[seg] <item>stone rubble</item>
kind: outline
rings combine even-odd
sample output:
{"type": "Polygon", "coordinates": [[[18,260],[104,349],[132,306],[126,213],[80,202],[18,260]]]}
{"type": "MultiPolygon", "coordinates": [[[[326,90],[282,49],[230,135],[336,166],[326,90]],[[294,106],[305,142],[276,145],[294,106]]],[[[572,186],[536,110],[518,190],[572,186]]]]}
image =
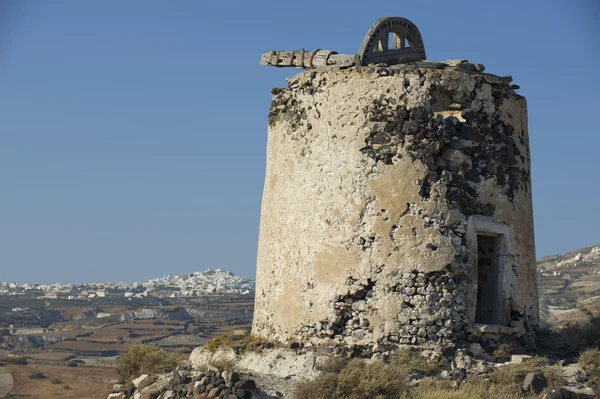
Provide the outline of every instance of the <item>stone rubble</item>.
{"type": "MultiPolygon", "coordinates": [[[[116,384],[106,399],[290,399],[297,381],[315,378],[318,374],[315,367],[333,354],[315,356],[316,348],[299,348],[295,350],[266,350],[261,353],[248,353],[232,358],[228,351],[221,351],[210,357],[209,351],[198,348],[194,356],[190,356],[190,361],[177,367],[173,372],[156,375],[142,375],[134,380],[133,385],[116,384]],[[221,359],[234,361],[236,371],[224,370],[205,365],[207,360],[217,361],[221,359]]],[[[443,370],[434,376],[426,376],[420,373],[412,373],[408,377],[410,387],[431,380],[449,380],[456,389],[466,382],[475,378],[489,379],[488,375],[498,368],[523,363],[531,360],[532,356],[521,354],[513,355],[510,361],[502,362],[487,353],[485,348],[478,344],[472,344],[466,349],[422,349],[419,354],[426,359],[443,365],[443,370]]],[[[590,399],[600,396],[600,386],[577,364],[564,365],[564,360],[556,363],[566,381],[565,385],[546,394],[544,399],[590,399]]],[[[522,390],[537,396],[548,391],[548,382],[542,373],[533,371],[525,376],[522,382],[522,390]]],[[[394,357],[396,350],[386,350],[385,345],[379,345],[373,348],[373,359],[386,360],[394,357]]],[[[342,356],[349,357],[352,353],[346,352],[342,356]]]]}
{"type": "Polygon", "coordinates": [[[108,399],[182,399],[186,398],[201,399],[257,399],[266,397],[258,390],[254,380],[243,378],[239,373],[230,371],[221,371],[215,368],[211,368],[205,371],[192,370],[189,365],[179,365],[172,373],[160,374],[156,376],[143,375],[133,381],[133,387],[128,390],[124,384],[116,384],[113,388],[113,393],[109,394],[108,399]]]}

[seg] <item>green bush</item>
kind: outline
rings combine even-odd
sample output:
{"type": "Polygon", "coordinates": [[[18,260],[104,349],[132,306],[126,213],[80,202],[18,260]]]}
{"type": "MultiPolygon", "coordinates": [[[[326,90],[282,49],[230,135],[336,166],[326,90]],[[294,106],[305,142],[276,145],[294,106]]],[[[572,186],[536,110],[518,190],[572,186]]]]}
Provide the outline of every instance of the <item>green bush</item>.
{"type": "Polygon", "coordinates": [[[51,378],[51,383],[54,384],[61,384],[62,382],[61,380],[57,378],[53,378],[52,380],[51,378]]]}
{"type": "Polygon", "coordinates": [[[119,357],[116,370],[119,377],[124,380],[130,381],[142,374],[148,374],[168,372],[178,365],[181,359],[177,355],[167,352],[156,345],[152,344],[134,344],[123,354],[119,357]]]}
{"type": "Polygon", "coordinates": [[[63,388],[65,390],[70,390],[71,389],[70,385],[64,385],[63,388]]]}
{"type": "Polygon", "coordinates": [[[31,379],[41,379],[45,378],[45,375],[41,372],[37,371],[39,372],[33,372],[28,375],[28,378],[31,379]]]}
{"type": "Polygon", "coordinates": [[[73,361],[69,361],[67,364],[67,367],[72,367],[70,368],[77,367],[80,365],[78,363],[73,361]]]}
{"type": "Polygon", "coordinates": [[[14,364],[19,365],[27,365],[28,363],[27,359],[23,357],[18,357],[20,358],[13,358],[11,362],[14,364]]]}

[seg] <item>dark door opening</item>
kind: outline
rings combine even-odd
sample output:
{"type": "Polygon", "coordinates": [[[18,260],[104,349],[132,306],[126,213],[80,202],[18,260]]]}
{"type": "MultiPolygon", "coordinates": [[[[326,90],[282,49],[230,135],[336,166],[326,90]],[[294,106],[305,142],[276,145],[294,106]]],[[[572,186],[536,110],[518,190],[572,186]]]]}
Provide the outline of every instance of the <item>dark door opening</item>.
{"type": "Polygon", "coordinates": [[[477,235],[477,249],[478,253],[477,272],[478,280],[476,314],[475,320],[477,323],[490,324],[497,324],[496,307],[498,291],[498,274],[497,247],[498,249],[497,236],[477,235]]]}

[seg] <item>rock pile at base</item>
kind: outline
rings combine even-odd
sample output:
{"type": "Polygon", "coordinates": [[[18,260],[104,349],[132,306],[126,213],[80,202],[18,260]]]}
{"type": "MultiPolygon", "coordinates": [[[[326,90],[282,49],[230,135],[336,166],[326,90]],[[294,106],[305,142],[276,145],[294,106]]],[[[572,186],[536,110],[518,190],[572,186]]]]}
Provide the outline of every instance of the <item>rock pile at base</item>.
{"type": "MultiPolygon", "coordinates": [[[[222,348],[213,352],[198,347],[192,354],[188,363],[178,366],[173,372],[155,375],[144,374],[133,380],[132,385],[116,384],[108,399],[293,399],[296,383],[310,380],[320,375],[315,366],[335,355],[316,356],[314,352],[279,348],[236,355],[230,348],[222,348]],[[208,365],[225,363],[235,364],[235,371],[223,370],[208,365]]],[[[432,374],[424,372],[412,372],[406,377],[410,387],[425,383],[445,381],[457,389],[475,379],[489,379],[497,369],[531,362],[530,368],[525,365],[518,370],[527,370],[520,382],[523,392],[537,397],[545,393],[543,399],[591,399],[600,397],[600,385],[596,377],[600,370],[586,372],[579,363],[567,364],[563,361],[538,362],[539,358],[524,354],[513,354],[508,361],[502,361],[477,343],[473,343],[469,347],[446,352],[424,349],[418,355],[432,364],[439,364],[441,368],[432,374]],[[553,367],[553,372],[560,376],[560,385],[550,391],[549,384],[558,385],[556,381],[550,380],[543,369],[548,366],[553,367]]],[[[384,352],[376,352],[371,360],[389,360],[398,354],[394,351],[390,351],[386,357],[384,352]]]]}
{"type": "Polygon", "coordinates": [[[109,394],[107,399],[219,399],[257,399],[262,398],[254,380],[242,378],[237,372],[223,371],[212,369],[204,371],[192,370],[190,366],[180,365],[171,373],[162,374],[155,376],[145,374],[133,380],[133,387],[129,388],[122,384],[116,384],[113,388],[113,393],[109,394]]]}

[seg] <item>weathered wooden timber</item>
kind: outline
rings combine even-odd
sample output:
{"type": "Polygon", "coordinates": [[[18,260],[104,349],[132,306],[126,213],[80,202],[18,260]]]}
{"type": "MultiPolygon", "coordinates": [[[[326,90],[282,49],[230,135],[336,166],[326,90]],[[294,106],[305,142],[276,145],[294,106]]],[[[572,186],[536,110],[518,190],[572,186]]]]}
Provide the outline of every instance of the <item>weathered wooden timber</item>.
{"type": "Polygon", "coordinates": [[[329,66],[348,67],[355,65],[364,66],[372,64],[382,64],[393,65],[410,62],[424,61],[426,57],[423,41],[420,33],[415,24],[405,18],[397,17],[385,17],[377,20],[368,31],[356,55],[340,54],[334,51],[318,49],[313,51],[307,52],[303,50],[297,51],[271,51],[262,54],[260,65],[283,67],[292,67],[310,69],[329,66]]]}
{"type": "Polygon", "coordinates": [[[277,52],[273,51],[262,54],[260,65],[265,65],[281,67],[294,67],[308,69],[319,67],[330,66],[334,65],[339,66],[350,66],[354,65],[355,59],[355,55],[340,54],[330,50],[317,50],[310,52],[301,51],[281,51],[277,52]]]}

